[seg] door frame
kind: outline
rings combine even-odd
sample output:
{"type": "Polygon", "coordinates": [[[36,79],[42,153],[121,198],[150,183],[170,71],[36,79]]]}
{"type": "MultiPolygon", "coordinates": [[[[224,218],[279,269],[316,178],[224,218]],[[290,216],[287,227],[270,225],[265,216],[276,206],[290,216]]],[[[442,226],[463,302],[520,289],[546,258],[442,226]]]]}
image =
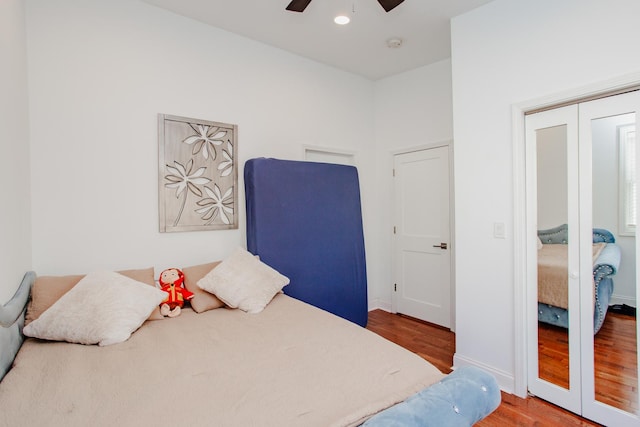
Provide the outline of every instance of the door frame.
{"type": "MultiPolygon", "coordinates": [[[[456,307],[455,300],[455,248],[454,240],[455,236],[454,183],[453,140],[445,140],[443,141],[418,145],[395,150],[389,152],[388,158],[391,172],[394,168],[394,162],[395,156],[408,153],[433,149],[444,147],[448,147],[449,162],[448,166],[449,172],[449,235],[450,271],[450,330],[455,332],[456,307]]],[[[389,254],[391,258],[391,313],[397,313],[397,305],[396,292],[393,291],[393,285],[397,272],[397,268],[395,260],[396,242],[394,235],[393,227],[396,222],[395,212],[391,212],[391,253],[389,254]]],[[[395,185],[392,185],[392,200],[396,201],[395,185]]],[[[391,178],[393,181],[393,173],[392,171],[391,178]]]]}
{"type": "Polygon", "coordinates": [[[527,374],[528,357],[527,350],[527,312],[526,308],[527,286],[527,264],[526,195],[526,182],[525,168],[526,164],[525,149],[525,114],[535,111],[553,108],[563,105],[599,98],[607,94],[621,93],[640,86],[640,73],[633,73],[616,78],[525,101],[512,105],[513,174],[514,227],[513,231],[514,279],[514,369],[514,394],[525,399],[528,391],[527,374]]]}

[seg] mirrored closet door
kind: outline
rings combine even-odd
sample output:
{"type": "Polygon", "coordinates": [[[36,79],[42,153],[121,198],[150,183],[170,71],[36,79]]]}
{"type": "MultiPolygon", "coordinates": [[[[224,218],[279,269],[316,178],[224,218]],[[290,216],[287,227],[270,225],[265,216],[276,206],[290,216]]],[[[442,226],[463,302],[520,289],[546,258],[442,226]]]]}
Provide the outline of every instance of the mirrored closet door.
{"type": "Polygon", "coordinates": [[[634,310],[639,281],[636,267],[639,253],[635,230],[640,186],[636,186],[636,165],[640,165],[640,151],[635,148],[636,111],[640,111],[640,92],[631,92],[527,115],[525,121],[526,134],[527,238],[528,387],[531,393],[590,419],[608,425],[638,425],[638,329],[634,310]]]}

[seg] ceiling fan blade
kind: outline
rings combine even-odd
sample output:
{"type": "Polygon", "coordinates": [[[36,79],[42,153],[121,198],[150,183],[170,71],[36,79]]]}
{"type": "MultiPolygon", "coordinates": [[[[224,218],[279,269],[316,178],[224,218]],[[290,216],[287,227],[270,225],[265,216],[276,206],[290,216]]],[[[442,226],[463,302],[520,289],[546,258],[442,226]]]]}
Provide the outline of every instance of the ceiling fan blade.
{"type": "Polygon", "coordinates": [[[303,12],[307,6],[308,6],[311,1],[312,0],[292,0],[286,8],[286,10],[297,12],[303,12]]]}
{"type": "Polygon", "coordinates": [[[378,0],[378,1],[383,8],[384,8],[387,13],[402,3],[405,0],[378,0]]]}

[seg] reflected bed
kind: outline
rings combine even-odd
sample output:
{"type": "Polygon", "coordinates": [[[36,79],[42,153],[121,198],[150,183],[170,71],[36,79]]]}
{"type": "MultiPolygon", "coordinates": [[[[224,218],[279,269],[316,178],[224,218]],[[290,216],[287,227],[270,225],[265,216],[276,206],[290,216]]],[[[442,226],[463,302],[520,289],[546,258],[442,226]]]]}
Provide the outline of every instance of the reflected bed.
{"type": "MultiPolygon", "coordinates": [[[[538,321],[561,327],[568,328],[567,252],[568,230],[567,224],[558,227],[538,231],[538,236],[542,244],[538,252],[538,321]]],[[[593,272],[594,294],[594,334],[598,332],[604,322],[614,286],[613,277],[617,272],[619,266],[621,254],[619,246],[615,242],[615,238],[609,230],[595,228],[593,232],[593,272]]]]}

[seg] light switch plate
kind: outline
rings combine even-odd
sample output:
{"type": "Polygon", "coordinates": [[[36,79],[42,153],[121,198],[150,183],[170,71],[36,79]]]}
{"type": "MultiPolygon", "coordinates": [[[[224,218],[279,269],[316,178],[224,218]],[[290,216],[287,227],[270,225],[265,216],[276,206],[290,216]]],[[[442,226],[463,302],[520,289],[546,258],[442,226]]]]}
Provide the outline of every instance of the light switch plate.
{"type": "Polygon", "coordinates": [[[493,233],[495,238],[499,238],[503,239],[506,237],[505,234],[505,223],[501,222],[497,222],[495,223],[494,224],[494,229],[493,233]]]}

